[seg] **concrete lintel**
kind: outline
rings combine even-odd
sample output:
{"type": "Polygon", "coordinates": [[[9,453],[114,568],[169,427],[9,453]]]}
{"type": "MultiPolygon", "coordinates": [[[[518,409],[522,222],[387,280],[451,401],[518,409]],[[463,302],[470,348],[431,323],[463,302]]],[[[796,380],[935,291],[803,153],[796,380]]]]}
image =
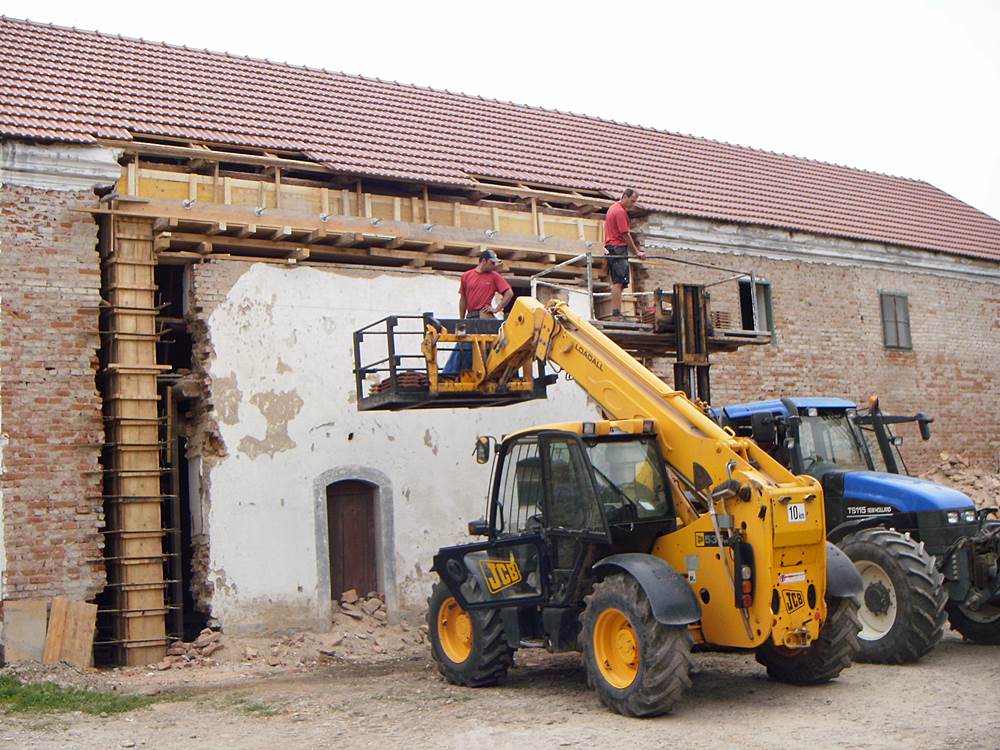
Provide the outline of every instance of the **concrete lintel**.
{"type": "Polygon", "coordinates": [[[117,163],[122,151],[104,147],[60,144],[38,145],[12,140],[3,140],[0,146],[0,184],[51,190],[68,191],[91,190],[99,186],[115,184],[121,175],[121,166],[117,163]]]}

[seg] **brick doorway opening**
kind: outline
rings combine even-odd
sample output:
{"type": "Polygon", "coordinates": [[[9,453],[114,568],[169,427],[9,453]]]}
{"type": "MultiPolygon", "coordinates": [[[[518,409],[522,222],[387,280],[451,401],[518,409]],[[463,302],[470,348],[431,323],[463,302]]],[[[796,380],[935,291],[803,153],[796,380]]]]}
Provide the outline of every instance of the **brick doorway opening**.
{"type": "Polygon", "coordinates": [[[327,517],[331,591],[331,598],[338,602],[342,593],[354,588],[360,596],[379,591],[377,564],[375,496],[376,488],[369,483],[356,480],[345,480],[329,484],[326,489],[327,517]]]}

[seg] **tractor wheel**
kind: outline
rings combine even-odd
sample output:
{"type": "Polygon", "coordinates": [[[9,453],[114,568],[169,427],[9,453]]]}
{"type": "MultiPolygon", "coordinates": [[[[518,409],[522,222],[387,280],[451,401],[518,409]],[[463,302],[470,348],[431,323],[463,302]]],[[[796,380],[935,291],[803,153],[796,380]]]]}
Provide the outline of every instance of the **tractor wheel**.
{"type": "Polygon", "coordinates": [[[768,640],[756,650],[756,660],[766,667],[768,675],[772,680],[798,685],[813,685],[828,682],[838,676],[842,670],[850,666],[856,655],[859,647],[857,634],[860,629],[857,604],[852,598],[839,598],[829,602],[827,620],[824,624],[816,641],[805,649],[795,649],[776,646],[768,640]]]}
{"type": "Polygon", "coordinates": [[[596,690],[599,700],[612,711],[631,717],[650,717],[669,712],[690,685],[690,661],[691,639],[686,627],[665,626],[655,620],[648,599],[634,578],[625,574],[617,574],[595,584],[593,593],[586,597],[586,607],[582,617],[581,638],[589,685],[596,690]]]}
{"type": "Polygon", "coordinates": [[[955,602],[949,602],[947,606],[948,619],[952,628],[962,635],[964,639],[983,645],[1000,645],[1000,607],[988,606],[978,610],[972,610],[955,602]]]}
{"type": "Polygon", "coordinates": [[[474,687],[492,685],[503,679],[513,663],[514,649],[507,644],[498,609],[479,610],[468,613],[461,607],[446,585],[439,581],[434,586],[428,602],[427,622],[433,657],[441,674],[452,684],[474,687]]]}
{"type": "Polygon", "coordinates": [[[859,613],[862,629],[859,635],[861,646],[857,661],[900,664],[916,661],[932,649],[942,638],[946,617],[945,606],[947,599],[943,576],[938,570],[933,556],[926,552],[924,545],[899,532],[882,528],[868,528],[847,536],[838,545],[854,563],[862,577],[864,586],[859,613]]]}

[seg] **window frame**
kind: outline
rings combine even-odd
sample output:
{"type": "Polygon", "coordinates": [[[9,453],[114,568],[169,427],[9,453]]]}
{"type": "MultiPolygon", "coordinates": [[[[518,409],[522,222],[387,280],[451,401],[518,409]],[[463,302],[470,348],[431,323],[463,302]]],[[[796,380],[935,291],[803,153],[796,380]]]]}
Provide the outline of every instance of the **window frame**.
{"type": "Polygon", "coordinates": [[[912,351],[913,347],[912,336],[912,323],[909,311],[909,294],[905,292],[879,290],[879,306],[883,337],[883,344],[885,349],[899,351],[912,351]],[[892,319],[887,318],[887,301],[892,309],[892,319]],[[902,334],[905,327],[905,344],[902,334]],[[898,315],[901,309],[904,316],[898,315]]]}
{"type": "Polygon", "coordinates": [[[773,311],[772,283],[764,278],[754,278],[754,288],[763,288],[763,311],[758,303],[758,326],[760,322],[760,318],[763,314],[765,328],[745,328],[744,311],[744,293],[748,298],[748,304],[750,295],[751,285],[749,279],[741,278],[738,285],[739,293],[741,327],[746,331],[754,330],[759,333],[770,333],[773,339],[775,332],[775,325],[773,311]]]}

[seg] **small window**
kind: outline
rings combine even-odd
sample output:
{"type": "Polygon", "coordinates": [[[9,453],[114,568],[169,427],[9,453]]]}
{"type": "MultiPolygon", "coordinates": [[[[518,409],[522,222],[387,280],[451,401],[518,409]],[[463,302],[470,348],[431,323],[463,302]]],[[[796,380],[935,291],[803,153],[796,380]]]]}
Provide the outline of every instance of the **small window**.
{"type": "Polygon", "coordinates": [[[884,341],[885,348],[911,350],[912,346],[907,294],[883,293],[880,296],[884,341]]]}
{"type": "Polygon", "coordinates": [[[770,283],[766,281],[755,279],[752,285],[749,280],[743,279],[739,285],[741,319],[742,329],[749,331],[774,332],[770,283]],[[756,326],[754,320],[754,302],[756,302],[756,326]]]}

